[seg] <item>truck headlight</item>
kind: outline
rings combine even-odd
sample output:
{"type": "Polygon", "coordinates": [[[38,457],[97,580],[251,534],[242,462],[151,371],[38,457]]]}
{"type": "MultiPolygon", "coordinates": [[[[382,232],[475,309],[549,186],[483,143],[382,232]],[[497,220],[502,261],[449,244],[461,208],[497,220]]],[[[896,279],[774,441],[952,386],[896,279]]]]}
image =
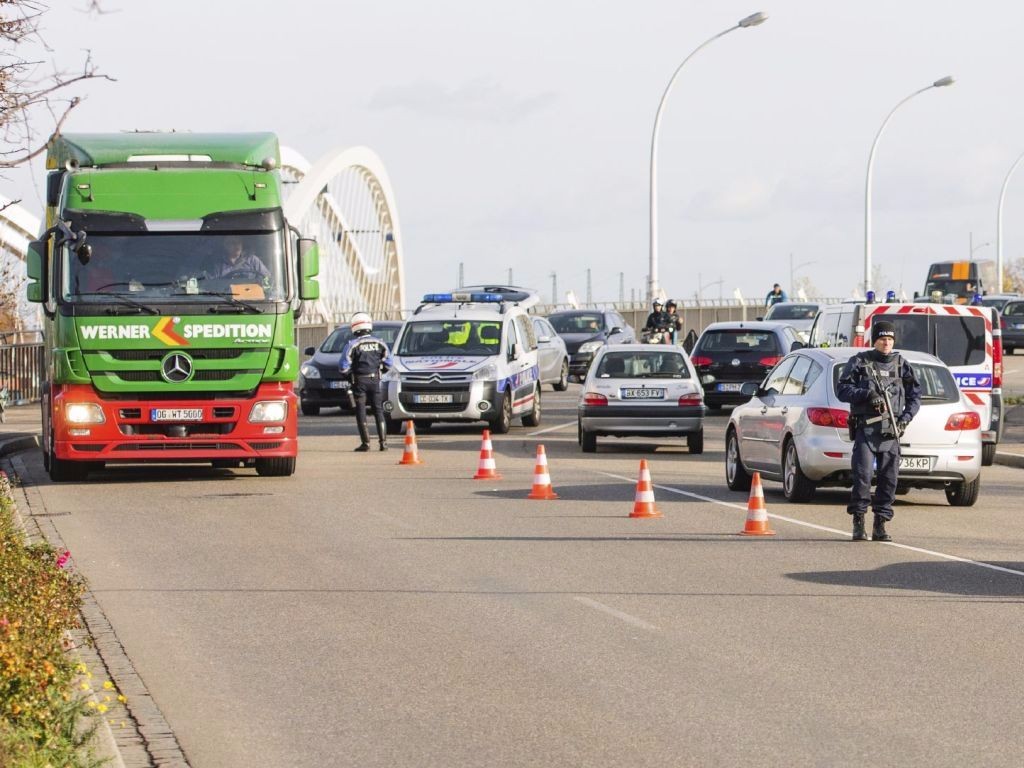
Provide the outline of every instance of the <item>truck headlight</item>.
{"type": "Polygon", "coordinates": [[[288,415],[287,401],[273,400],[275,401],[261,401],[254,404],[249,416],[249,421],[255,423],[284,421],[288,415]]]}
{"type": "Polygon", "coordinates": [[[102,409],[97,403],[67,403],[65,406],[65,417],[68,422],[72,424],[101,424],[105,422],[105,417],[102,409]]]}
{"type": "Polygon", "coordinates": [[[321,373],[317,367],[309,363],[303,363],[300,367],[300,373],[307,379],[321,379],[321,373]]]}
{"type": "Polygon", "coordinates": [[[473,380],[495,380],[498,376],[497,366],[493,363],[489,363],[476,370],[473,374],[473,380]]]}
{"type": "Polygon", "coordinates": [[[593,354],[605,344],[601,341],[590,341],[584,343],[579,347],[578,352],[580,354],[593,354]]]}

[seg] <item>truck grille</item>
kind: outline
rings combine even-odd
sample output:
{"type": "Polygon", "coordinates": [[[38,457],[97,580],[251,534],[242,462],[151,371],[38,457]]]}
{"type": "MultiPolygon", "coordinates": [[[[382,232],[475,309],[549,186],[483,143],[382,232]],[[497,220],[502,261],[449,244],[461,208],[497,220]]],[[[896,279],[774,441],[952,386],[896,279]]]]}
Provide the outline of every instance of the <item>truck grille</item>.
{"type": "MultiPolygon", "coordinates": [[[[109,350],[104,353],[119,361],[145,361],[150,360],[161,361],[170,351],[166,349],[155,349],[153,350],[109,350]]],[[[237,359],[244,353],[243,349],[228,348],[220,349],[198,349],[194,350],[190,348],[186,351],[193,359],[218,360],[237,359]]]]}
{"type": "MultiPolygon", "coordinates": [[[[259,370],[200,370],[195,372],[191,381],[227,381],[239,375],[263,373],[259,370]]],[[[118,377],[124,381],[131,382],[164,382],[160,371],[114,371],[98,372],[118,377]]]]}
{"type": "Polygon", "coordinates": [[[404,386],[415,383],[430,384],[467,383],[472,382],[472,375],[461,372],[429,371],[431,372],[403,373],[401,377],[404,386]]]}

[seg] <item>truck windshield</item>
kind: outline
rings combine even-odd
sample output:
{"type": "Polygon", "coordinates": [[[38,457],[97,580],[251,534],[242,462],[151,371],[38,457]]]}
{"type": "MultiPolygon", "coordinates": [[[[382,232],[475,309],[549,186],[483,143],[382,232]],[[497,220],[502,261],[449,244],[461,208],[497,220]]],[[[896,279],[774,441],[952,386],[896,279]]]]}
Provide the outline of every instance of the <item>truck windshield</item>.
{"type": "Polygon", "coordinates": [[[102,303],[109,301],[103,294],[123,294],[151,302],[163,300],[177,303],[208,302],[210,295],[223,294],[242,300],[284,300],[287,296],[283,231],[237,233],[217,231],[192,232],[149,232],[134,234],[90,232],[87,239],[92,253],[84,260],[64,248],[61,274],[62,294],[65,301],[102,303]]]}
{"type": "Polygon", "coordinates": [[[976,316],[945,316],[918,314],[887,314],[875,316],[875,320],[883,319],[893,323],[896,328],[897,350],[915,350],[933,354],[949,366],[982,365],[986,359],[986,336],[984,319],[976,316]]]}
{"type": "Polygon", "coordinates": [[[406,323],[397,354],[407,356],[449,355],[490,356],[498,354],[502,333],[502,323],[498,321],[484,321],[453,320],[449,321],[427,321],[406,323]]]}

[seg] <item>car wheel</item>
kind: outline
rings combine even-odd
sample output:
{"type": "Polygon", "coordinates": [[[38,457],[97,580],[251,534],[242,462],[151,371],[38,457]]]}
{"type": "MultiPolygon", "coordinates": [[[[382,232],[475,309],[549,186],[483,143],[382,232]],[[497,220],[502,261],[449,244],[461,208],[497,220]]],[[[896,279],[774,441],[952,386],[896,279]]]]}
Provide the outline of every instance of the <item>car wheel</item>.
{"type": "Polygon", "coordinates": [[[1011,346],[1007,347],[1004,347],[1004,354],[1007,355],[1013,355],[1015,350],[1015,347],[1011,346]]]}
{"type": "Polygon", "coordinates": [[[303,401],[300,405],[302,414],[306,416],[317,416],[320,412],[320,406],[315,404],[309,403],[303,401]]]}
{"type": "Polygon", "coordinates": [[[502,398],[501,405],[493,420],[490,421],[490,428],[492,433],[497,434],[507,434],[511,428],[512,414],[512,408],[511,393],[507,391],[502,398]]]}
{"type": "Polygon", "coordinates": [[[688,451],[691,454],[702,454],[704,449],[704,432],[702,428],[701,430],[686,435],[688,451]]]}
{"type": "Polygon", "coordinates": [[[752,478],[743,466],[739,449],[738,438],[734,429],[730,429],[727,434],[725,464],[727,487],[733,491],[749,491],[751,486],[752,478]]]}
{"type": "Polygon", "coordinates": [[[580,427],[580,444],[583,452],[588,453],[592,453],[596,452],[597,446],[597,435],[593,432],[585,430],[580,427]]]}
{"type": "Polygon", "coordinates": [[[706,406],[710,411],[720,412],[722,409],[722,404],[714,403],[707,403],[706,406]]]}
{"type": "Polygon", "coordinates": [[[530,412],[522,417],[521,422],[524,427],[536,427],[541,425],[541,387],[538,381],[535,387],[534,399],[533,406],[530,412]]]}
{"type": "Polygon", "coordinates": [[[414,422],[415,429],[418,431],[425,432],[430,430],[433,424],[432,420],[420,419],[416,419],[414,422]]]}
{"type": "Polygon", "coordinates": [[[786,443],[783,450],[783,486],[784,494],[788,501],[796,503],[808,501],[815,493],[815,484],[803,473],[799,463],[798,453],[794,442],[791,438],[786,443]]]}
{"type": "Polygon", "coordinates": [[[51,427],[49,442],[49,450],[48,472],[52,482],[69,482],[84,481],[88,476],[91,466],[91,462],[77,462],[59,458],[55,454],[55,438],[51,427]]]}
{"type": "Polygon", "coordinates": [[[569,384],[569,366],[568,361],[566,358],[563,362],[559,379],[553,386],[554,391],[567,391],[569,384]]]}
{"type": "Polygon", "coordinates": [[[979,496],[981,475],[980,474],[972,482],[966,482],[952,483],[946,486],[945,492],[948,503],[952,506],[964,507],[973,506],[976,502],[979,496]]]}
{"type": "Polygon", "coordinates": [[[983,443],[982,450],[982,466],[993,466],[997,447],[995,443],[983,443]]]}

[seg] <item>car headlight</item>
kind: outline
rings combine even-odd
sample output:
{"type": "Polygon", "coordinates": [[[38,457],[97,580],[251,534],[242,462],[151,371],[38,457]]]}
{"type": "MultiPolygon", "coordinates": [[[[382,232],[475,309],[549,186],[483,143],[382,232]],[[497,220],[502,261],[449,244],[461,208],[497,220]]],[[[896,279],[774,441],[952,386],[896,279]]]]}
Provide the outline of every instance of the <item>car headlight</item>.
{"type": "Polygon", "coordinates": [[[593,354],[605,344],[601,341],[590,341],[584,343],[579,347],[578,352],[581,354],[593,354]]]}
{"type": "Polygon", "coordinates": [[[321,373],[317,367],[309,363],[303,363],[300,367],[300,373],[307,379],[321,379],[321,373]]]}
{"type": "Polygon", "coordinates": [[[254,404],[249,416],[249,421],[254,423],[271,422],[280,422],[286,419],[288,412],[287,402],[282,400],[276,400],[272,401],[261,401],[254,404]]]}
{"type": "Polygon", "coordinates": [[[493,363],[489,363],[476,370],[473,374],[473,380],[495,380],[498,376],[497,366],[493,363]]]}
{"type": "Polygon", "coordinates": [[[65,406],[65,417],[68,422],[72,424],[101,424],[105,422],[105,417],[102,409],[97,403],[67,403],[65,406]]]}

